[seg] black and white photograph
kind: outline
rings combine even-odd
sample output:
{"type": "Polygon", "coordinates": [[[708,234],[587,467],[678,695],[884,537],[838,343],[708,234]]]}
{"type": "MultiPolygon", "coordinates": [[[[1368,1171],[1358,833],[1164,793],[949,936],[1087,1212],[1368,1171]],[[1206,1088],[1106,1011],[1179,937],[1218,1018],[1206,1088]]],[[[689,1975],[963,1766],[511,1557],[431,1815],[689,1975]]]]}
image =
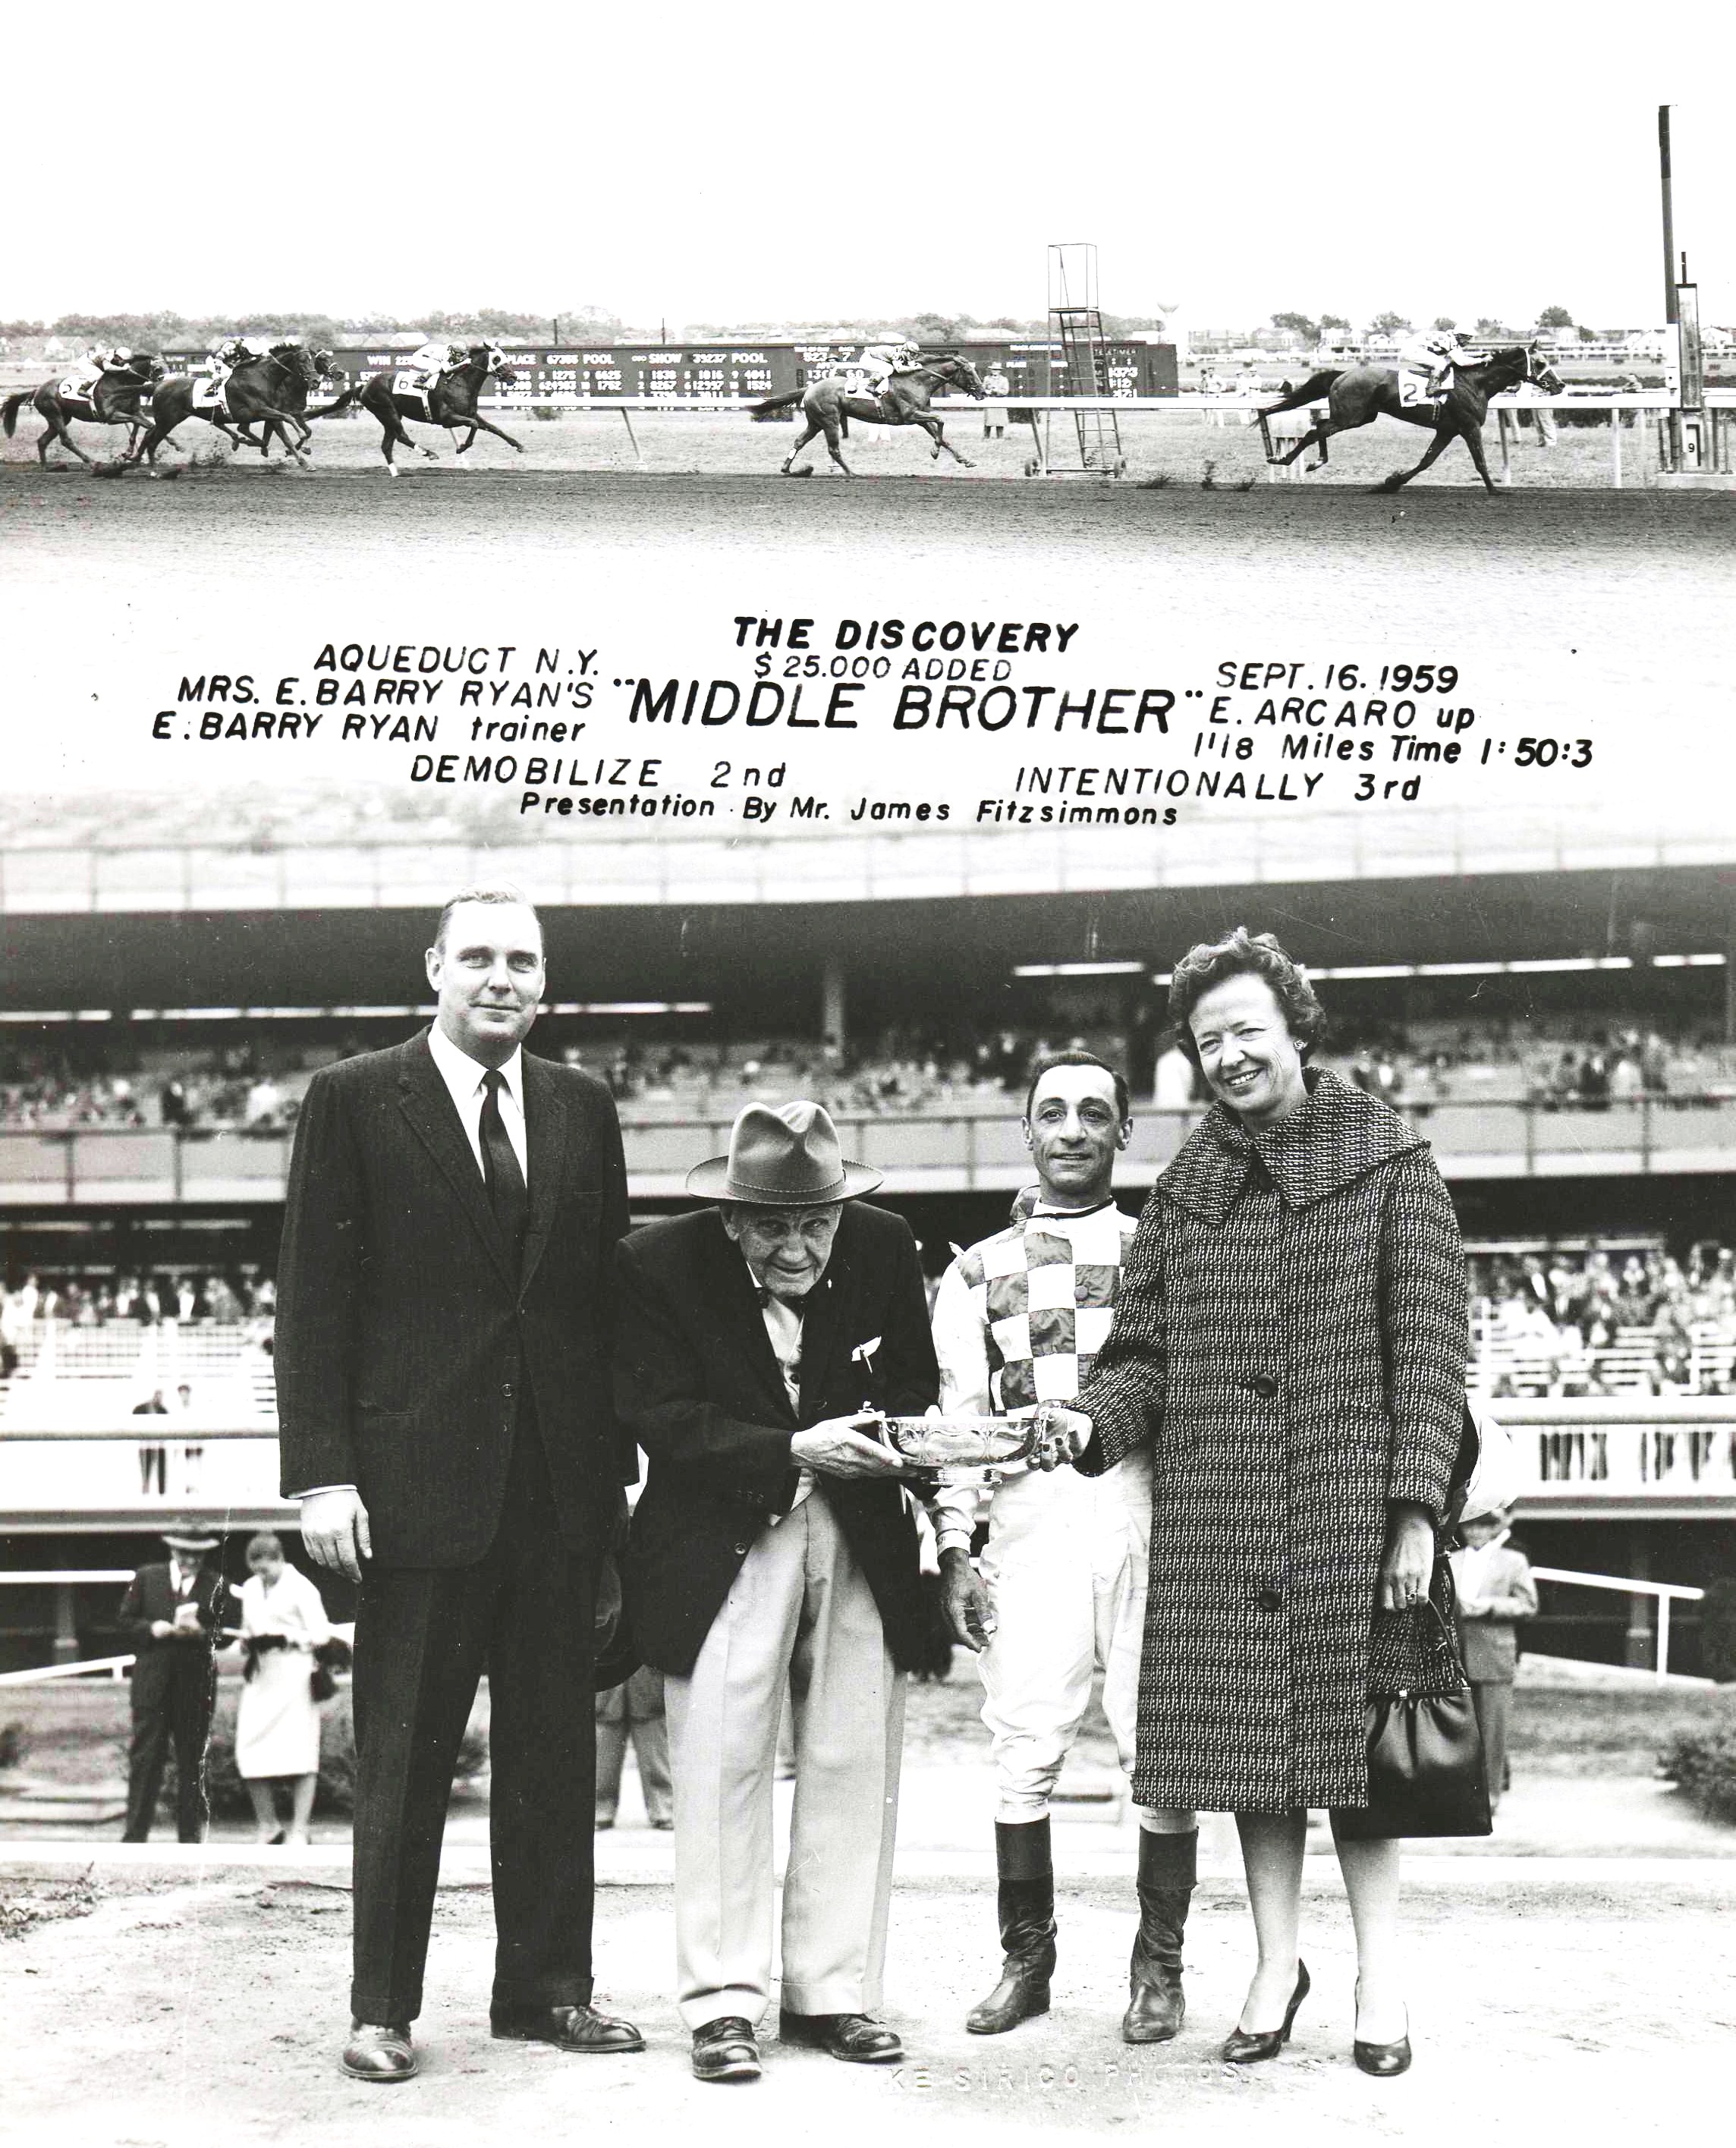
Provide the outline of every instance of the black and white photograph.
{"type": "Polygon", "coordinates": [[[1561,13],[826,6],[790,12],[162,16],[100,1],[13,30],[0,294],[0,2139],[28,2148],[168,2148],[192,2135],[297,2148],[810,2135],[941,2143],[1567,2140],[1629,2148],[1713,2129],[1736,2025],[1736,190],[1728,146],[1736,38],[1719,10],[1561,13]]]}

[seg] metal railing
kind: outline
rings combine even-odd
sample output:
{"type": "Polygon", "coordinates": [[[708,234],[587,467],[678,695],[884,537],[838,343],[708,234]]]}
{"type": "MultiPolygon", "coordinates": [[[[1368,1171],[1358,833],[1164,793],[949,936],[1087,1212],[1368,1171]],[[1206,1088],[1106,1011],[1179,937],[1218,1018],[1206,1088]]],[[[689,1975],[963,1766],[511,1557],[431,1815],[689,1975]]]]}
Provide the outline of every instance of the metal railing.
{"type": "Polygon", "coordinates": [[[1556,1583],[1619,1592],[1643,1604],[1648,1598],[1656,1602],[1654,1676],[1660,1680],[1667,1677],[1670,1630],[1670,1605],[1674,1600],[1698,1602],[1704,1599],[1705,1590],[1694,1587],[1537,1566],[1530,1568],[1533,1578],[1556,1583]]]}

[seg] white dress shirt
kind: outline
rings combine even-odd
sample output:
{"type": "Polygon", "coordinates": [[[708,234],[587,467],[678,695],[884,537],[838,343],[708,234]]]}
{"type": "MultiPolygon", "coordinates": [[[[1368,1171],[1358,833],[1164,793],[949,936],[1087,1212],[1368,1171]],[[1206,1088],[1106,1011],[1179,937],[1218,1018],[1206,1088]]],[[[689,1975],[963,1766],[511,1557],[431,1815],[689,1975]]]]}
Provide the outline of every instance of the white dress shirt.
{"type": "MultiPolygon", "coordinates": [[[[480,1175],[485,1179],[479,1121],[487,1093],[484,1078],[489,1070],[450,1041],[436,1022],[429,1032],[429,1050],[435,1066],[450,1095],[480,1175]]],[[[499,1070],[504,1080],[499,1097],[502,1122],[529,1189],[528,1150],[523,1090],[523,1052],[520,1046],[499,1070]]],[[[294,1496],[304,1499],[326,1491],[356,1489],[353,1483],[318,1486],[294,1496]]]]}
{"type": "MultiPolygon", "coordinates": [[[[762,1320],[793,1409],[799,1413],[803,1322],[799,1309],[768,1292],[760,1307],[762,1320]]],[[[808,1498],[813,1488],[813,1472],[801,1468],[790,1512],[808,1498]]],[[[765,1288],[748,1262],[750,1278],[756,1293],[765,1288]]],[[[774,1525],[784,1517],[775,1513],[768,1518],[774,1525]]]]}

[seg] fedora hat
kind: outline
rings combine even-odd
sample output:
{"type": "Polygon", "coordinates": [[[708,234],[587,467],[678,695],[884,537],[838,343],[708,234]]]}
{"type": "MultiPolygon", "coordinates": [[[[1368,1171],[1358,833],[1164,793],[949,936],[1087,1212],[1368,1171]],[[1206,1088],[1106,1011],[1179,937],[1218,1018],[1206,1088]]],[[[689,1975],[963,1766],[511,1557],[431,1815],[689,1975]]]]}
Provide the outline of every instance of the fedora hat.
{"type": "Polygon", "coordinates": [[[822,1105],[799,1099],[777,1108],[758,1103],[746,1105],[735,1119],[727,1155],[706,1159],[687,1174],[686,1190],[698,1197],[765,1207],[805,1207],[844,1200],[873,1191],[881,1183],[883,1173],[844,1159],[832,1118],[822,1105]]]}
{"type": "Polygon", "coordinates": [[[162,1533],[162,1541],[172,1549],[206,1552],[217,1548],[221,1542],[220,1535],[206,1526],[183,1519],[162,1533]]]}

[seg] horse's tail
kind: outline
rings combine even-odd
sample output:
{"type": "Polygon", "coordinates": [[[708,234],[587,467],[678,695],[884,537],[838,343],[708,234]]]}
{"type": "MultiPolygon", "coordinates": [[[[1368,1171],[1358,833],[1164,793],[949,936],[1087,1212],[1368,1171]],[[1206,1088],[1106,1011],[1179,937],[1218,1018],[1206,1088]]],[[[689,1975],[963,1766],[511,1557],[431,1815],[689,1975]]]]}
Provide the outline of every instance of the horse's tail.
{"type": "Polygon", "coordinates": [[[4,436],[9,439],[14,436],[18,416],[20,410],[30,399],[33,391],[27,389],[18,392],[7,398],[0,414],[0,426],[3,426],[4,436]]]}
{"type": "Polygon", "coordinates": [[[756,419],[800,404],[803,400],[805,389],[798,390],[761,400],[748,406],[748,414],[756,419]]]}
{"type": "Polygon", "coordinates": [[[1327,396],[1333,385],[1342,376],[1343,368],[1318,371],[1278,401],[1262,407],[1257,414],[1265,417],[1302,408],[1327,396]]]}
{"type": "Polygon", "coordinates": [[[352,380],[332,403],[323,407],[307,409],[303,414],[312,419],[322,419],[339,414],[349,408],[360,393],[360,383],[352,380]]]}

